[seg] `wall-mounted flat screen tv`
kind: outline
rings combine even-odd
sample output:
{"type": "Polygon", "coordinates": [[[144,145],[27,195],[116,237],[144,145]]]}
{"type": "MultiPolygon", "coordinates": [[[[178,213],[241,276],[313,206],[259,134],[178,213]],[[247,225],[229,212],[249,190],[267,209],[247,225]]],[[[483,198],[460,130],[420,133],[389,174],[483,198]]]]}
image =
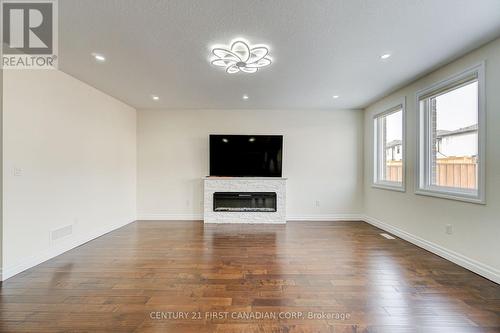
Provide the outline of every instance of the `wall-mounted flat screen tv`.
{"type": "Polygon", "coordinates": [[[210,161],[210,176],[251,177],[282,177],[282,164],[283,136],[279,135],[210,135],[209,139],[210,161]]]}

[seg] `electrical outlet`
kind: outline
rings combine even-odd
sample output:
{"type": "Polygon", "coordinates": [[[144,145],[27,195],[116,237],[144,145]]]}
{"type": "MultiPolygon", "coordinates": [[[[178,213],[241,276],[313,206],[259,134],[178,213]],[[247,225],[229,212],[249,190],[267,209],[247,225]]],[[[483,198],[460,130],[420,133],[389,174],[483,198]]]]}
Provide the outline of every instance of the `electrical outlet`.
{"type": "Polygon", "coordinates": [[[73,234],[73,225],[67,225],[67,226],[54,230],[51,233],[51,240],[53,241],[69,236],[73,234]]]}
{"type": "Polygon", "coordinates": [[[453,234],[453,228],[451,224],[447,224],[445,228],[446,234],[450,235],[453,234]]]}
{"type": "Polygon", "coordinates": [[[23,170],[20,168],[15,167],[13,171],[14,176],[18,176],[18,177],[23,175],[23,170]]]}
{"type": "Polygon", "coordinates": [[[317,200],[315,202],[316,207],[320,207],[320,202],[321,201],[317,200]]]}

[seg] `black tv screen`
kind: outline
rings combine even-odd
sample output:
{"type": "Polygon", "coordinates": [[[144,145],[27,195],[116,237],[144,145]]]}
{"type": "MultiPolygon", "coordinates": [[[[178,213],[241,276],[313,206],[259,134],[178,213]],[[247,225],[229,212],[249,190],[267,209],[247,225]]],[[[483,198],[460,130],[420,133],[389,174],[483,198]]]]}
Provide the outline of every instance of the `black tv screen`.
{"type": "Polygon", "coordinates": [[[210,176],[254,177],[282,177],[282,158],[283,136],[277,135],[210,135],[210,176]]]}

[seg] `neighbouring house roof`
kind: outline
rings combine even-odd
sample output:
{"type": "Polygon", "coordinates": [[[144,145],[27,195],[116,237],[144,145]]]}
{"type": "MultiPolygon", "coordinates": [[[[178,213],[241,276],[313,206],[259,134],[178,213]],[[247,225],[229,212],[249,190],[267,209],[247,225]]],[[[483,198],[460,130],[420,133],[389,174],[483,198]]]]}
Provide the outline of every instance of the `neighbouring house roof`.
{"type": "Polygon", "coordinates": [[[451,131],[445,130],[437,130],[437,138],[456,135],[472,132],[474,132],[478,131],[478,124],[476,124],[474,125],[468,126],[466,127],[451,131]]]}
{"type": "MultiPolygon", "coordinates": [[[[437,138],[439,138],[449,136],[458,135],[471,132],[477,132],[478,130],[478,125],[476,124],[474,125],[468,126],[466,127],[451,131],[447,130],[437,130],[437,138]]],[[[402,145],[402,141],[400,140],[394,140],[389,142],[388,142],[386,146],[387,149],[402,145]]]]}
{"type": "Polygon", "coordinates": [[[386,148],[391,148],[396,146],[400,146],[402,145],[402,141],[400,140],[394,140],[387,143],[386,148]]]}

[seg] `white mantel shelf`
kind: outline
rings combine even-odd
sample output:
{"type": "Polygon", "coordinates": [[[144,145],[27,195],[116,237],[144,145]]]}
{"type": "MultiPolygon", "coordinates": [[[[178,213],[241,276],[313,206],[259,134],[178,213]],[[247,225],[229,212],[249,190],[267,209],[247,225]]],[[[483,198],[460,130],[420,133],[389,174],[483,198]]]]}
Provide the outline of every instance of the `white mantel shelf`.
{"type": "Polygon", "coordinates": [[[204,223],[251,223],[274,224],[282,224],[286,223],[286,182],[287,178],[277,177],[204,177],[204,223]],[[213,211],[213,194],[216,192],[275,192],[277,195],[277,212],[217,212],[213,211]]]}

